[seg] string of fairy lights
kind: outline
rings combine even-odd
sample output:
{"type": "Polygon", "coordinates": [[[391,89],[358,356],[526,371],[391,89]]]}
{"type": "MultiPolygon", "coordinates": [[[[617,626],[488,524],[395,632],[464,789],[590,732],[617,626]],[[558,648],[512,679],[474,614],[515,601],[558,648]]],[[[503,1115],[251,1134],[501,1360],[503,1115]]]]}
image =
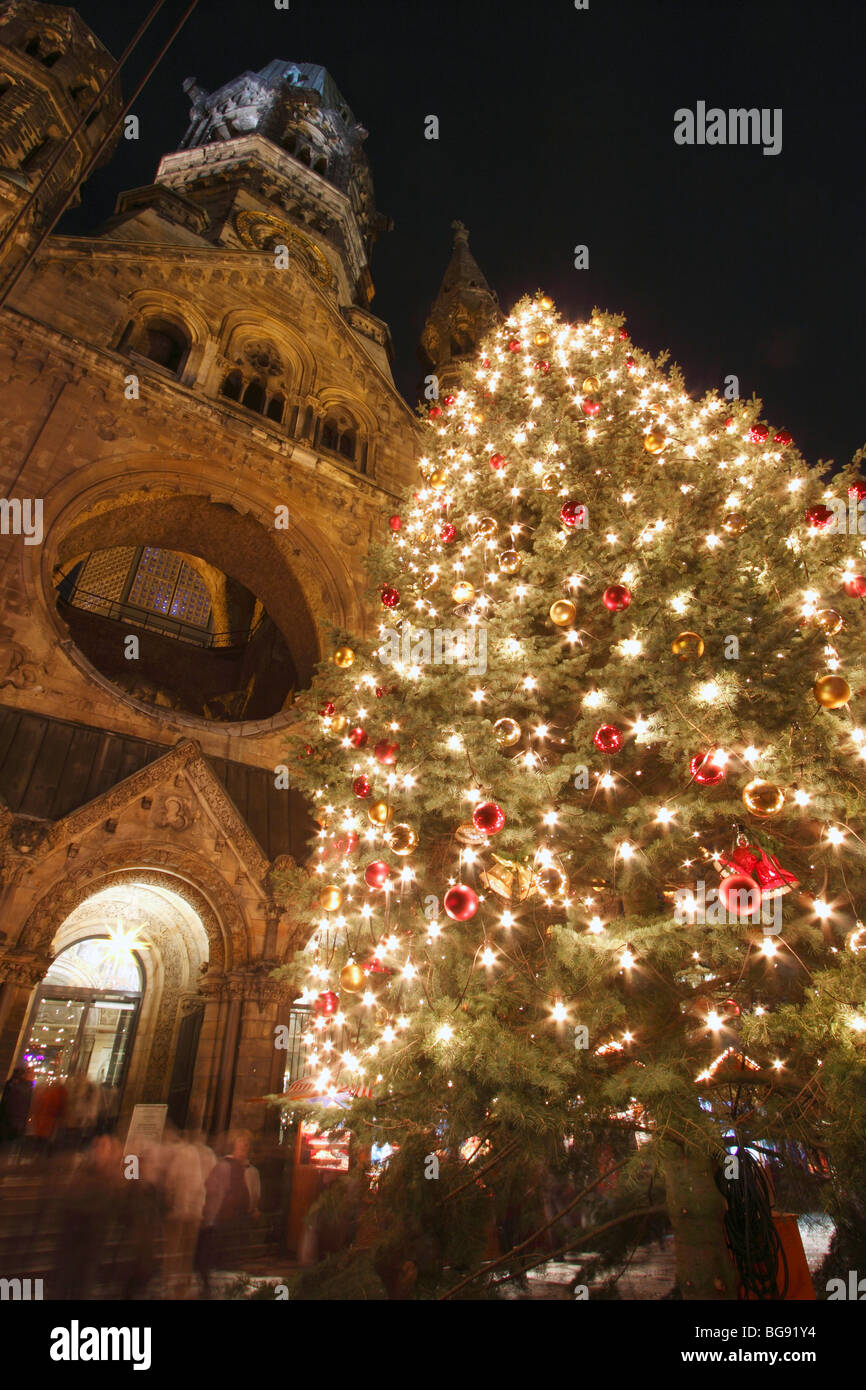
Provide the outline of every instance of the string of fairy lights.
{"type": "MultiPolygon", "coordinates": [[[[404,512],[389,519],[391,578],[378,588],[383,611],[375,642],[338,647],[333,656],[333,689],[319,711],[320,735],[343,775],[311,787],[319,833],[312,873],[316,891],[301,1002],[313,1006],[304,1041],[323,1096],[383,1082],[387,1062],[411,1045],[418,1021],[446,1049],[459,1033],[459,1018],[442,1016],[428,990],[445,931],[481,930],[472,968],[483,973],[526,965],[513,935],[525,902],[572,911],[616,971],[640,970],[640,956],[597,908],[598,893],[570,885],[564,863],[573,793],[540,750],[554,735],[554,721],[541,706],[545,680],[532,666],[541,566],[562,568],[562,583],[546,614],[565,658],[582,649],[587,633],[578,605],[600,604],[622,622],[622,637],[610,643],[610,660],[640,666],[652,645],[652,630],[639,602],[663,577],[656,555],[678,518],[656,513],[664,488],[685,507],[702,496],[701,480],[664,481],[710,463],[721,477],[715,520],[693,544],[736,569],[737,539],[753,524],[756,500],[778,482],[792,501],[779,509],[789,573],[802,579],[800,608],[788,623],[824,637],[812,690],[818,719],[832,711],[838,751],[866,761],[866,731],[852,726],[846,662],[834,641],[846,626],[836,593],[861,602],[866,593],[866,557],[850,554],[839,564],[825,545],[835,513],[823,502],[800,508],[799,493],[816,489],[784,429],[773,432],[756,418],[757,403],[734,404],[712,395],[698,403],[630,342],[618,319],[603,314],[576,325],[560,323],[546,295],[521,303],[482,352],[472,387],[454,391],[428,409],[431,450],[420,461],[421,483],[404,512]],[[424,920],[418,876],[410,860],[419,845],[411,808],[427,777],[458,778],[462,766],[470,770],[441,911],[424,920]],[[536,792],[541,832],[531,862],[511,861],[495,849],[507,812],[472,773],[472,717],[492,709],[495,746],[536,792]],[[449,669],[454,716],[426,756],[405,767],[405,750],[426,723],[421,689],[430,672],[429,634],[458,617],[464,630],[452,659],[483,629],[496,676],[449,669]],[[634,442],[653,472],[635,470],[617,494],[618,515],[607,530],[589,532],[590,482],[606,478],[604,457],[593,467],[593,450],[609,447],[611,435],[634,442]],[[550,495],[552,521],[534,526],[521,512],[522,501],[539,492],[550,495]],[[497,617],[503,593],[528,619],[523,634],[497,617]],[[381,717],[394,688],[410,692],[402,718],[381,717]],[[572,435],[544,426],[554,400],[572,435]],[[580,476],[567,441],[580,430],[580,476]],[[381,644],[395,637],[390,667],[381,664],[381,644]]],[[[616,838],[611,851],[610,881],[646,852],[648,838],[677,834],[680,796],[744,773],[743,805],[758,824],[834,799],[811,767],[809,777],[781,777],[782,748],[708,737],[684,769],[680,789],[659,804],[647,795],[644,828],[616,838]]],[[[734,859],[685,829],[688,849],[680,869],[711,863],[723,874],[720,895],[736,914],[736,891],[764,891],[744,865],[763,875],[769,895],[788,893],[799,881],[741,832],[734,859]]],[[[607,758],[631,744],[651,750],[674,722],[671,709],[606,717],[617,701],[604,687],[604,674],[573,698],[579,717],[600,712],[592,744],[607,758]]],[[[721,719],[733,728],[744,686],[733,661],[722,675],[696,676],[689,692],[696,720],[721,719]]],[[[696,589],[667,573],[667,608],[683,628],[669,644],[672,657],[690,672],[705,654],[705,638],[684,625],[697,604],[696,589]]],[[[866,948],[866,932],[843,874],[839,897],[812,897],[811,916],[826,923],[843,909],[855,921],[845,945],[855,955],[866,948]]],[[[721,1039],[718,1055],[694,1079],[706,1082],[735,1050],[724,1029],[742,1010],[734,999],[720,1007],[708,1000],[700,1024],[721,1039]]],[[[853,826],[821,816],[817,850],[835,856],[865,848],[853,826]]],[[[587,797],[615,797],[623,776],[612,767],[596,774],[587,797]]],[[[780,935],[742,946],[771,962],[788,947],[780,935]]],[[[686,949],[682,979],[710,978],[699,951],[686,949]]],[[[559,995],[543,1002],[552,1025],[572,1021],[569,1004],[559,995]]],[[[853,1035],[866,1032],[866,1006],[840,1006],[853,1035]]],[[[596,1045],[597,1056],[638,1041],[629,1029],[596,1045]]],[[[853,482],[850,493],[859,503],[866,486],[853,482]]],[[[765,572],[754,580],[777,594],[765,572]]]]}

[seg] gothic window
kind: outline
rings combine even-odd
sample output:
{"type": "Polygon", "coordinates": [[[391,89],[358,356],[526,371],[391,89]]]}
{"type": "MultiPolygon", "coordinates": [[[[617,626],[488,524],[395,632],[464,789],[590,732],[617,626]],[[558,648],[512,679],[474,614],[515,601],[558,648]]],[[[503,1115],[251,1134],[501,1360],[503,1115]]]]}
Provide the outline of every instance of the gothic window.
{"type": "Polygon", "coordinates": [[[316,160],[313,167],[316,172],[324,176],[327,171],[327,160],[324,156],[320,156],[316,160]]]}
{"type": "Polygon", "coordinates": [[[319,441],[322,448],[330,452],[338,454],[354,464],[358,453],[358,437],[357,428],[353,420],[347,415],[332,412],[327,415],[322,424],[319,441]]]}
{"type": "Polygon", "coordinates": [[[247,386],[243,396],[242,404],[247,408],[262,415],[265,411],[266,394],[264,384],[256,378],[247,386]]]}
{"type": "Polygon", "coordinates": [[[186,333],[174,323],[162,318],[151,318],[142,326],[140,331],[135,337],[132,345],[140,354],[176,375],[182,367],[189,350],[190,342],[186,333]]]}
{"type": "Polygon", "coordinates": [[[304,146],[300,152],[298,157],[305,165],[310,166],[311,162],[311,152],[308,146],[304,146]]]}
{"type": "Polygon", "coordinates": [[[283,396],[278,394],[271,397],[268,402],[266,414],[269,419],[278,423],[282,423],[285,407],[285,400],[283,396]]]}
{"type": "Polygon", "coordinates": [[[241,396],[243,389],[243,378],[240,370],[234,370],[227,375],[224,380],[221,387],[221,394],[231,400],[240,401],[241,396]]]}

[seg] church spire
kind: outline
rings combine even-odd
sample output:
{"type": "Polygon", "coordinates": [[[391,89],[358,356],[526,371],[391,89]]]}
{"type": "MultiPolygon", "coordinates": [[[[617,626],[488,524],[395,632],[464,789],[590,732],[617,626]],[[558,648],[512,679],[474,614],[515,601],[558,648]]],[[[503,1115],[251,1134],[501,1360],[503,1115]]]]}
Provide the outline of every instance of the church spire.
{"type": "Polygon", "coordinates": [[[468,230],[460,220],[452,223],[454,235],[452,255],[424,327],[419,348],[419,356],[425,369],[439,378],[440,392],[457,384],[462,363],[474,352],[485,333],[500,315],[497,298],[469,248],[468,230]]]}

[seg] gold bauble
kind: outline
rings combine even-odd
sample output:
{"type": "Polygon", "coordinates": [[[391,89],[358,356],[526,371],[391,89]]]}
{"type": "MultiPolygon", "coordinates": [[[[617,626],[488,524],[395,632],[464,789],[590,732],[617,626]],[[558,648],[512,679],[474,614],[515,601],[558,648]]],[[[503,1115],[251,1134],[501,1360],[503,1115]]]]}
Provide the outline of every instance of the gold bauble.
{"type": "Polygon", "coordinates": [[[586,395],[591,395],[599,391],[600,387],[600,379],[594,376],[588,376],[583,382],[583,390],[586,395]]]}
{"type": "Polygon", "coordinates": [[[554,473],[548,473],[543,476],[541,482],[542,489],[546,491],[552,491],[557,489],[561,483],[558,475],[554,473]]]}
{"type": "Polygon", "coordinates": [[[463,604],[469,602],[474,598],[475,594],[474,586],[468,581],[463,580],[457,583],[452,590],[451,597],[455,604],[463,604]]]}
{"type": "Polygon", "coordinates": [[[546,295],[543,295],[540,300],[541,307],[549,311],[554,307],[554,302],[552,298],[546,295]]]}
{"type": "Polygon", "coordinates": [[[672,653],[686,661],[699,658],[703,655],[705,648],[704,642],[700,635],[691,631],[685,631],[678,634],[671,644],[672,653]]]}
{"type": "Polygon", "coordinates": [[[501,572],[511,575],[517,573],[521,569],[522,563],[522,556],[517,550],[507,550],[500,553],[498,557],[498,566],[501,572]]]}
{"type": "Polygon", "coordinates": [[[740,513],[732,512],[726,515],[722,523],[722,528],[725,533],[732,536],[737,536],[747,529],[747,523],[745,518],[740,513]]]}
{"type": "Polygon", "coordinates": [[[347,717],[341,714],[331,716],[327,726],[328,732],[335,733],[341,733],[347,725],[347,717]]]}
{"type": "Polygon", "coordinates": [[[541,330],[535,334],[534,340],[536,344],[540,346],[546,344],[550,339],[549,333],[543,330],[541,330]]]}
{"type": "Polygon", "coordinates": [[[555,866],[549,866],[536,872],[534,877],[536,887],[547,897],[565,896],[568,889],[568,882],[564,873],[555,866]]]}
{"type": "Polygon", "coordinates": [[[486,416],[484,412],[478,411],[472,414],[472,419],[474,423],[479,424],[484,423],[486,416]]]}
{"type": "Polygon", "coordinates": [[[644,448],[649,452],[655,455],[660,454],[666,446],[668,441],[665,435],[658,431],[652,430],[644,437],[644,448]]]}
{"type": "Polygon", "coordinates": [[[350,962],[341,969],[340,982],[341,988],[347,992],[358,992],[364,988],[365,980],[365,973],[361,966],[354,962],[350,962]]]}
{"type": "Polygon", "coordinates": [[[447,486],[448,478],[447,472],[443,470],[435,470],[430,476],[429,480],[432,487],[438,490],[444,489],[447,486]]]}
{"type": "Polygon", "coordinates": [[[475,532],[476,536],[484,537],[488,537],[493,535],[497,532],[499,524],[495,518],[491,517],[483,517],[478,524],[475,532]]]}
{"type": "Polygon", "coordinates": [[[745,788],[742,795],[743,802],[749,811],[760,817],[771,817],[780,813],[785,803],[785,795],[783,789],[778,785],[759,779],[754,779],[745,788]]]}
{"type": "Polygon", "coordinates": [[[814,622],[819,629],[828,636],[832,636],[839,632],[843,625],[844,621],[842,616],[838,611],[831,609],[819,611],[814,618],[814,622]]]}
{"type": "Polygon", "coordinates": [[[498,745],[502,747],[510,747],[516,744],[520,740],[522,733],[520,725],[513,719],[509,717],[503,717],[496,721],[493,727],[494,736],[498,745]]]}
{"type": "Polygon", "coordinates": [[[573,623],[577,615],[576,605],[570,600],[564,599],[555,601],[549,609],[549,618],[556,626],[568,626],[573,623]]]}
{"type": "Polygon", "coordinates": [[[367,813],[370,821],[374,824],[382,826],[388,823],[392,816],[393,812],[391,808],[383,801],[377,801],[370,806],[367,813]]]}
{"type": "Polygon", "coordinates": [[[387,843],[394,854],[403,856],[410,853],[417,846],[417,835],[413,828],[407,824],[401,823],[394,826],[387,835],[387,843]]]}
{"type": "Polygon", "coordinates": [[[816,680],[813,687],[813,694],[819,705],[826,709],[835,709],[848,704],[851,694],[851,690],[847,681],[839,675],[825,674],[816,680]]]}
{"type": "Polygon", "coordinates": [[[336,666],[342,669],[352,667],[355,657],[354,650],[347,646],[342,646],[335,650],[333,657],[333,661],[336,666]]]}
{"type": "Polygon", "coordinates": [[[338,886],[331,884],[322,889],[319,897],[318,904],[322,910],[330,912],[337,911],[340,907],[342,903],[342,893],[338,886]]]}

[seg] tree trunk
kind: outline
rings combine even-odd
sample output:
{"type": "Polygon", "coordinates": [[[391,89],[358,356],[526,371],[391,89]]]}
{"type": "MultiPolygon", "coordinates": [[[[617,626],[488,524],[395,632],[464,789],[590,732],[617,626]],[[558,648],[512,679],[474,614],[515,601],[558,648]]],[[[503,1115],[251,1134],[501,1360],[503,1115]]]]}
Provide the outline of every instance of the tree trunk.
{"type": "Polygon", "coordinates": [[[726,1244],[723,1223],[726,1205],[714,1182],[712,1163],[706,1156],[685,1151],[670,1144],[662,1154],[662,1165],[665,1178],[667,1208],[674,1229],[677,1283],[682,1298],[688,1300],[716,1300],[735,1299],[737,1295],[737,1273],[726,1244]]]}

